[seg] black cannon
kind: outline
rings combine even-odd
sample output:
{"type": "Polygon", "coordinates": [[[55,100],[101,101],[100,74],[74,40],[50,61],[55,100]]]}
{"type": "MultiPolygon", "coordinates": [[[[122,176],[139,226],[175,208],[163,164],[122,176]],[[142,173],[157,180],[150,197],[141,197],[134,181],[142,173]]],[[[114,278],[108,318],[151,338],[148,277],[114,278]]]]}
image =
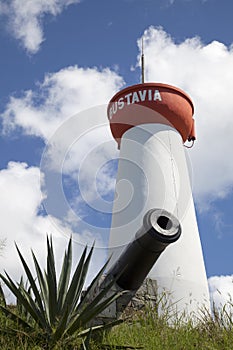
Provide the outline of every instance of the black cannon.
{"type": "Polygon", "coordinates": [[[116,262],[107,273],[108,277],[115,277],[119,275],[116,282],[119,287],[125,290],[136,291],[141,285],[149,272],[161,254],[169,244],[178,240],[181,234],[181,227],[177,218],[173,215],[165,210],[159,209],[151,209],[144,215],[142,227],[137,231],[133,240],[129,243],[116,262]]]}

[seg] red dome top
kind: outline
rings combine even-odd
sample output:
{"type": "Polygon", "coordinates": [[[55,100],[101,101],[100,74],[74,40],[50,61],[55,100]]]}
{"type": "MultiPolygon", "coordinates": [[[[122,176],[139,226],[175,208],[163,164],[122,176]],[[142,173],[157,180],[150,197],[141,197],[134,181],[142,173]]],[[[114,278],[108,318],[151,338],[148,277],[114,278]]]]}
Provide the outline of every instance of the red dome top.
{"type": "Polygon", "coordinates": [[[195,140],[194,125],[194,121],[193,117],[194,107],[191,99],[185,92],[178,88],[166,84],[156,83],[146,83],[144,84],[139,84],[128,87],[115,94],[109,103],[107,112],[110,123],[111,132],[120,146],[121,137],[126,131],[134,126],[150,123],[157,123],[170,125],[176,129],[181,135],[184,143],[187,140],[195,140]]]}

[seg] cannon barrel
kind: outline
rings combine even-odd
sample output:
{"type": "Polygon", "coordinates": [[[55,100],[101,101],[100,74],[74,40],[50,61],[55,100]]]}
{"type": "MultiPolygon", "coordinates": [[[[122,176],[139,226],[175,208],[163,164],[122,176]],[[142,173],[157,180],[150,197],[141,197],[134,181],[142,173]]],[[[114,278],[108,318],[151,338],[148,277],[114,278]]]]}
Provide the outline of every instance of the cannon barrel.
{"type": "Polygon", "coordinates": [[[116,282],[119,287],[126,290],[136,291],[141,285],[149,272],[161,254],[168,245],[178,240],[181,234],[181,227],[179,221],[175,216],[163,209],[151,209],[144,215],[142,227],[136,232],[135,237],[127,246],[117,261],[110,269],[107,275],[115,277],[119,275],[116,282]]]}

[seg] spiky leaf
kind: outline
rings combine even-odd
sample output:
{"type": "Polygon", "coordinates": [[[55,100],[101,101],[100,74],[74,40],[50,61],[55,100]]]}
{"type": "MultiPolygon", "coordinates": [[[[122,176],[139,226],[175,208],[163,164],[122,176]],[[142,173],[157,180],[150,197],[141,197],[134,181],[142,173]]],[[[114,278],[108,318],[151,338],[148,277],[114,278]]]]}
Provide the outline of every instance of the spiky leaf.
{"type": "MultiPolygon", "coordinates": [[[[47,268],[43,271],[38,262],[35,255],[32,250],[32,255],[36,273],[36,278],[34,278],[29,267],[16,244],[16,246],[19,256],[28,280],[29,288],[21,281],[17,286],[5,271],[6,276],[0,275],[6,285],[17,298],[18,306],[23,310],[22,315],[14,315],[6,306],[4,312],[14,321],[28,331],[32,330],[36,327],[40,327],[43,335],[47,341],[52,346],[63,337],[70,337],[78,330],[77,336],[82,337],[86,335],[88,330],[83,330],[89,323],[95,317],[119,297],[122,293],[115,293],[109,296],[109,292],[116,280],[113,280],[105,286],[97,296],[93,300],[93,293],[95,286],[100,284],[99,281],[106,267],[106,263],[99,272],[88,289],[82,301],[80,301],[91,258],[93,253],[94,245],[87,255],[87,247],[85,247],[71,278],[72,254],[72,243],[70,238],[67,250],[64,255],[61,272],[57,283],[57,278],[52,239],[47,238],[47,268]]],[[[93,327],[93,332],[103,327],[93,327]]],[[[104,328],[109,327],[106,324],[104,328]]]]}

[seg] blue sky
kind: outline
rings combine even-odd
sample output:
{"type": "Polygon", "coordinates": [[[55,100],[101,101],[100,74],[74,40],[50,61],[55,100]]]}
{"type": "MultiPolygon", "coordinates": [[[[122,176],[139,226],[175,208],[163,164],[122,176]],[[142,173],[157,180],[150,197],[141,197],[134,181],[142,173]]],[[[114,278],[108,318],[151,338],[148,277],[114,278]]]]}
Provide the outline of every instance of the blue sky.
{"type": "Polygon", "coordinates": [[[2,196],[0,202],[3,218],[0,224],[1,239],[6,238],[5,256],[0,263],[17,277],[20,270],[15,265],[14,240],[20,243],[25,251],[34,246],[42,260],[44,252],[44,236],[48,232],[57,237],[57,250],[62,251],[64,239],[73,232],[81,243],[91,242],[96,234],[98,250],[93,270],[105,259],[104,247],[106,247],[110,222],[118,153],[108,128],[105,112],[107,104],[112,95],[124,86],[138,83],[140,75],[138,60],[140,53],[140,39],[144,34],[145,48],[146,80],[173,84],[185,90],[193,98],[197,125],[197,141],[195,147],[188,152],[192,166],[192,183],[207,272],[213,296],[217,288],[221,290],[223,298],[229,293],[233,295],[233,285],[231,277],[233,273],[233,191],[232,139],[233,127],[232,111],[233,71],[233,27],[232,20],[233,4],[231,0],[101,0],[69,0],[25,1],[9,0],[0,0],[0,88],[1,137],[0,142],[0,185],[2,196]],[[78,114],[77,123],[72,124],[72,117],[78,114]],[[90,120],[89,115],[96,115],[96,121],[90,120]]]}

